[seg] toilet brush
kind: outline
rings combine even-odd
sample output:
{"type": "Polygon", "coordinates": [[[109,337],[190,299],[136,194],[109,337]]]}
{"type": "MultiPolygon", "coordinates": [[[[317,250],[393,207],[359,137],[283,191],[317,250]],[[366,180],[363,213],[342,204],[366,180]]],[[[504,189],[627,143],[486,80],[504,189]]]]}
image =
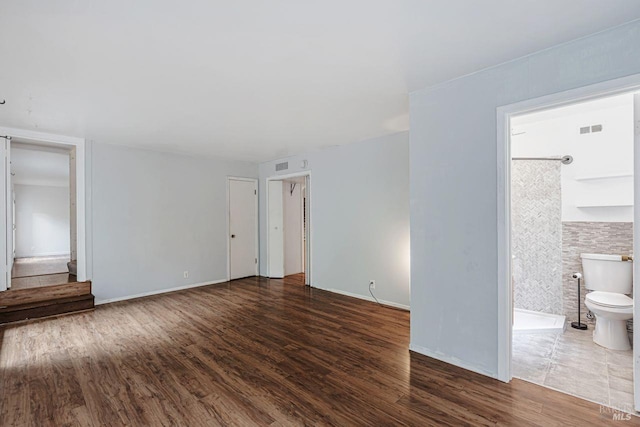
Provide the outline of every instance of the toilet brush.
{"type": "Polygon", "coordinates": [[[587,324],[585,324],[581,323],[581,303],[580,290],[580,286],[582,275],[579,273],[574,273],[571,278],[577,279],[578,287],[578,321],[576,322],[572,322],[571,325],[574,329],[584,330],[588,329],[587,324]]]}

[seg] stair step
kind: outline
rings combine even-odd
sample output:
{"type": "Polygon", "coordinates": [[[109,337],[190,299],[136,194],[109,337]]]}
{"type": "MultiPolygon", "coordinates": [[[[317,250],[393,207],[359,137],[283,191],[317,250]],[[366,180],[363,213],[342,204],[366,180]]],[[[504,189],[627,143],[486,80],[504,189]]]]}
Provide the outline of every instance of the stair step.
{"type": "Polygon", "coordinates": [[[95,307],[94,302],[94,296],[90,294],[55,299],[5,307],[0,308],[0,324],[30,319],[40,318],[92,309],[95,307]]]}
{"type": "Polygon", "coordinates": [[[91,295],[91,281],[84,282],[75,282],[36,288],[18,289],[11,289],[6,291],[0,292],[0,308],[7,307],[17,306],[34,303],[74,297],[91,295]]]}

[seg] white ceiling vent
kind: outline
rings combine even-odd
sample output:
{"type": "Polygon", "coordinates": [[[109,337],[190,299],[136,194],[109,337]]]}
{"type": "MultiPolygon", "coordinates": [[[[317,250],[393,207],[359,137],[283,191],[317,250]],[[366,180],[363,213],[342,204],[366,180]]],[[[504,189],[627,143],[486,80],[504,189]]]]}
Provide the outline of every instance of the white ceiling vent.
{"type": "Polygon", "coordinates": [[[287,170],[288,168],[288,162],[284,162],[276,164],[275,169],[276,171],[280,171],[287,170]]]}

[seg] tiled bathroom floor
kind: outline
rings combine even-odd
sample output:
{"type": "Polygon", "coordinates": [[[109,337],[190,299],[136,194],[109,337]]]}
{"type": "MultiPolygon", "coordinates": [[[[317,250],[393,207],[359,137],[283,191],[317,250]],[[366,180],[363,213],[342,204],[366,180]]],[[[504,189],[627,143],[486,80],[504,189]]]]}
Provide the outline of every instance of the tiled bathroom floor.
{"type": "Polygon", "coordinates": [[[581,331],[571,328],[569,324],[564,333],[546,334],[513,334],[512,362],[513,376],[528,381],[555,389],[580,397],[626,411],[633,412],[633,380],[632,351],[616,351],[603,348],[594,343],[592,339],[593,326],[589,324],[589,330],[581,331]]]}

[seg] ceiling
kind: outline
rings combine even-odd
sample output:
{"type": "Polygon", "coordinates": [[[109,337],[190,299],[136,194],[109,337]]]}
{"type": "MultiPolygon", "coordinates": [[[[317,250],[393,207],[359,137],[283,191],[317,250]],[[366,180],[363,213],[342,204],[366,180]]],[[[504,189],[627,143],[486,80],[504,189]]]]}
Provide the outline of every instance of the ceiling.
{"type": "Polygon", "coordinates": [[[69,187],[69,153],[59,149],[22,144],[14,140],[12,141],[11,156],[11,172],[14,174],[12,180],[13,184],[24,185],[37,185],[61,187],[69,187]]]}
{"type": "Polygon", "coordinates": [[[640,1],[634,0],[339,0],[237,0],[231,1],[99,0],[3,0],[0,6],[0,97],[8,102],[0,108],[0,125],[84,137],[96,141],[202,155],[214,155],[253,161],[264,161],[312,149],[352,142],[408,129],[408,92],[429,86],[617,25],[640,17],[640,1]]]}

